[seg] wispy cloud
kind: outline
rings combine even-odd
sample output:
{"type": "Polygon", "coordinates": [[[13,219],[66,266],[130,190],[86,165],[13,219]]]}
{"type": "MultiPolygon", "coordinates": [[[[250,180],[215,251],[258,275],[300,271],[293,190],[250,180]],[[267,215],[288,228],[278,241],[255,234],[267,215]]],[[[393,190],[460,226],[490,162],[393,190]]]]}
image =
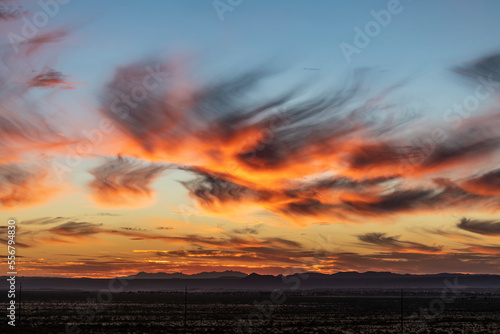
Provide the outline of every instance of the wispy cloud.
{"type": "Polygon", "coordinates": [[[367,233],[359,236],[358,235],[358,239],[365,245],[378,248],[382,250],[388,250],[398,252],[406,252],[410,253],[414,252],[429,253],[438,253],[442,252],[442,246],[431,246],[416,242],[400,240],[400,236],[388,236],[384,233],[367,233]]]}
{"type": "MultiPolygon", "coordinates": [[[[454,128],[447,124],[425,122],[415,116],[398,118],[396,112],[404,105],[394,105],[389,110],[383,100],[396,89],[397,84],[381,91],[366,94],[364,89],[367,73],[348,78],[342,88],[301,100],[301,89],[296,89],[263,101],[258,98],[258,86],[272,75],[272,71],[262,69],[230,75],[223,79],[193,82],[183,63],[173,61],[160,65],[144,61],[117,69],[114,79],[107,85],[101,111],[125,134],[126,144],[123,149],[148,160],[170,162],[195,175],[194,179],[182,182],[193,198],[209,211],[226,212],[236,208],[260,207],[304,224],[304,217],[327,219],[359,220],[364,216],[377,217],[426,211],[472,209],[493,210],[498,199],[495,192],[484,196],[459,182],[467,170],[479,169],[478,163],[497,153],[500,146],[500,117],[495,113],[480,111],[465,121],[469,126],[454,128]],[[150,74],[152,68],[161,79],[165,93],[148,93],[141,101],[123,102],[123,94],[150,74]],[[444,142],[430,148],[423,138],[427,127],[439,128],[443,133],[444,142]],[[385,116],[379,118],[372,116],[378,113],[385,116]]],[[[490,70],[498,70],[492,62],[490,70]]],[[[459,71],[463,77],[468,77],[464,71],[459,71]]],[[[475,66],[484,61],[480,59],[475,66]]]]}
{"type": "Polygon", "coordinates": [[[47,170],[41,166],[28,166],[23,164],[13,163],[8,164],[0,164],[0,208],[4,209],[8,209],[27,206],[42,203],[51,197],[57,192],[59,187],[50,182],[47,176],[47,170]]]}
{"type": "Polygon", "coordinates": [[[61,72],[48,68],[41,73],[33,77],[30,81],[28,85],[29,87],[50,88],[71,89],[75,89],[74,85],[81,85],[82,83],[69,82],[66,80],[68,76],[61,73],[61,72]]]}
{"type": "Polygon", "coordinates": [[[466,218],[462,218],[457,225],[458,228],[471,232],[483,235],[492,236],[500,236],[500,221],[488,220],[477,220],[466,218]]]}
{"type": "Polygon", "coordinates": [[[476,253],[485,254],[496,255],[500,255],[500,246],[496,245],[487,245],[489,244],[483,245],[473,244],[469,244],[467,248],[465,250],[469,252],[476,253]]]}
{"type": "Polygon", "coordinates": [[[463,182],[460,186],[470,192],[485,196],[495,196],[500,195],[500,169],[496,169],[489,172],[476,177],[473,177],[463,182]]]}
{"type": "Polygon", "coordinates": [[[263,224],[257,224],[251,227],[239,228],[237,228],[232,230],[233,233],[240,234],[251,234],[256,235],[260,233],[260,229],[262,228],[263,224]]]}
{"type": "Polygon", "coordinates": [[[71,221],[57,226],[50,229],[49,231],[55,234],[63,236],[76,237],[87,236],[97,234],[103,231],[102,228],[102,224],[93,223],[87,222],[75,222],[71,221]]]}
{"type": "Polygon", "coordinates": [[[71,219],[72,218],[66,217],[43,217],[41,218],[37,218],[26,220],[21,221],[22,226],[23,225],[47,225],[52,224],[59,223],[63,221],[71,219]]]}
{"type": "Polygon", "coordinates": [[[89,183],[93,199],[100,204],[109,207],[118,207],[129,208],[147,205],[152,199],[153,191],[151,188],[151,183],[163,174],[169,167],[166,165],[145,163],[140,161],[118,157],[119,158],[109,159],[103,164],[91,170],[90,173],[94,176],[94,180],[89,183]]]}
{"type": "Polygon", "coordinates": [[[15,20],[20,19],[23,15],[27,14],[27,10],[24,9],[17,1],[13,0],[4,0],[0,1],[0,21],[4,21],[15,20]]]}

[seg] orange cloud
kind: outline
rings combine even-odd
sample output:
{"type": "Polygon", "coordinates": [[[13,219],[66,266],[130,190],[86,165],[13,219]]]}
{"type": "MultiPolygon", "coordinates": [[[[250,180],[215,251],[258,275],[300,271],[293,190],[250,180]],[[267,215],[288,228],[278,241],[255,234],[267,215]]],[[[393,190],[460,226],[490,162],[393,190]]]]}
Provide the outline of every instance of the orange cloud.
{"type": "Polygon", "coordinates": [[[0,164],[0,208],[3,210],[33,205],[45,202],[55,194],[59,188],[50,182],[47,177],[48,173],[45,169],[39,166],[32,167],[21,164],[0,164]]]}
{"type": "Polygon", "coordinates": [[[470,245],[466,250],[470,252],[475,253],[493,255],[500,255],[500,246],[477,245],[470,245]]]}
{"type": "MultiPolygon", "coordinates": [[[[358,75],[347,79],[343,86],[333,91],[304,99],[297,89],[263,100],[258,89],[271,71],[259,69],[231,75],[221,79],[204,81],[187,71],[184,59],[175,59],[167,62],[142,61],[118,68],[111,80],[103,89],[99,112],[113,123],[114,130],[102,137],[86,157],[109,155],[115,152],[153,163],[149,164],[122,158],[106,163],[89,171],[95,178],[89,185],[92,197],[101,207],[132,208],[148,206],[154,200],[152,184],[168,168],[177,168],[194,174],[196,178],[182,183],[205,210],[226,214],[232,211],[264,209],[301,224],[306,224],[311,220],[361,221],[364,217],[379,218],[391,215],[421,213],[448,210],[497,210],[498,194],[479,180],[459,181],[471,173],[493,167],[479,164],[498,153],[499,144],[500,116],[495,113],[479,112],[465,121],[467,127],[452,129],[449,125],[425,123],[413,118],[398,118],[399,105],[389,108],[383,101],[397,86],[375,93],[368,93],[364,88],[365,77],[358,75]],[[443,130],[443,142],[430,144],[425,131],[427,127],[443,130]]],[[[81,136],[59,133],[41,113],[34,113],[23,105],[1,110],[0,117],[5,118],[0,135],[2,150],[0,161],[15,161],[22,154],[35,149],[58,154],[61,147],[82,142],[81,136]]],[[[16,94],[24,93],[33,87],[61,86],[67,84],[63,74],[45,65],[36,76],[23,70],[16,58],[7,57],[22,80],[15,88],[16,94]]],[[[45,45],[58,42],[68,34],[66,29],[57,29],[20,45],[21,59],[39,57],[45,45]]],[[[482,59],[462,74],[483,70],[482,59]]],[[[498,65],[487,61],[489,67],[498,65]]]]}
{"type": "Polygon", "coordinates": [[[500,138],[494,135],[500,128],[499,116],[479,114],[467,120],[467,124],[474,127],[473,133],[469,128],[450,129],[446,124],[424,124],[444,130],[446,141],[430,148],[422,123],[416,128],[411,126],[415,120],[389,116],[377,121],[372,114],[398,112],[387,110],[382,101],[393,88],[374,96],[361,95],[362,78],[356,77],[343,88],[324,96],[317,96],[304,102],[292,103],[298,94],[293,92],[265,100],[248,98],[243,103],[241,95],[250,96],[267,76],[265,71],[251,71],[213,82],[194,84],[185,70],[175,62],[160,64],[141,62],[117,69],[114,77],[104,90],[106,95],[101,110],[102,114],[113,121],[120,131],[117,137],[124,137],[119,151],[148,160],[170,163],[196,175],[193,180],[182,182],[192,197],[205,209],[215,213],[254,208],[263,208],[302,224],[306,224],[309,218],[320,219],[358,220],[366,216],[373,217],[440,210],[456,210],[462,208],[495,210],[496,197],[479,196],[453,181],[498,151],[500,138]],[[142,96],[133,93],[134,87],[142,87],[142,96]],[[446,170],[448,179],[445,183],[440,173],[446,170]]]}
{"type": "Polygon", "coordinates": [[[485,196],[493,196],[500,195],[500,170],[497,169],[481,175],[480,176],[471,178],[461,183],[461,187],[466,190],[470,192],[485,196]]]}

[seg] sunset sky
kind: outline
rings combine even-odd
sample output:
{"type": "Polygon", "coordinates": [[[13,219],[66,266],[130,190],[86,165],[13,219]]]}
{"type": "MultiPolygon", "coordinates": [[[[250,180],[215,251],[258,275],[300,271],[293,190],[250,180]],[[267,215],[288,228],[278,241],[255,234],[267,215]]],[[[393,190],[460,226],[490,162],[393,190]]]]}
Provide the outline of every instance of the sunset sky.
{"type": "Polygon", "coordinates": [[[0,216],[2,223],[0,240],[6,246],[8,218],[16,218],[18,270],[20,276],[111,277],[141,272],[192,272],[233,270],[278,275],[303,270],[331,273],[342,271],[390,271],[400,273],[500,273],[500,26],[498,1],[282,1],[246,0],[153,1],[43,0],[39,2],[0,0],[0,101],[0,216]]]}

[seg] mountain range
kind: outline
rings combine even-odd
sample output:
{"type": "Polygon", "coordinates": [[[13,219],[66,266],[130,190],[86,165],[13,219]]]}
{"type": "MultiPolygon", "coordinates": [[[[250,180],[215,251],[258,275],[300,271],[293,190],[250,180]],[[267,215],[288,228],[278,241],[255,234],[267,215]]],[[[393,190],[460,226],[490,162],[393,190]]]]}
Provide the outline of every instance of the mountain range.
{"type": "MultiPolygon", "coordinates": [[[[19,276],[15,279],[22,283],[23,290],[61,290],[84,291],[96,291],[114,286],[120,287],[120,281],[123,287],[120,291],[126,292],[147,291],[171,291],[182,290],[186,287],[192,291],[267,291],[277,289],[287,290],[350,289],[456,289],[471,289],[483,288],[500,289],[500,275],[478,274],[465,274],[445,273],[420,275],[385,272],[341,272],[333,274],[324,274],[311,272],[284,276],[262,275],[254,273],[248,275],[244,273],[235,271],[225,271],[223,272],[205,272],[189,275],[181,273],[152,273],[140,272],[134,275],[118,277],[114,279],[39,277],[25,277],[19,276]]],[[[8,289],[8,282],[5,276],[0,281],[0,289],[8,289]]]]}
{"type": "Polygon", "coordinates": [[[168,273],[160,272],[154,273],[140,272],[134,275],[126,276],[122,276],[119,278],[136,279],[206,279],[229,278],[240,278],[248,276],[245,273],[236,271],[229,271],[219,272],[213,271],[211,272],[204,272],[193,274],[185,274],[177,272],[175,273],[168,273]]]}

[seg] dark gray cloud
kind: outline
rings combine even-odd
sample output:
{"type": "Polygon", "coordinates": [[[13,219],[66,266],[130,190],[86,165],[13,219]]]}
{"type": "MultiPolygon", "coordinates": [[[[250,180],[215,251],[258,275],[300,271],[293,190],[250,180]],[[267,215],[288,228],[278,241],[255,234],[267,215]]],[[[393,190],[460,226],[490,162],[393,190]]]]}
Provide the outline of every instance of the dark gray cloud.
{"type": "Polygon", "coordinates": [[[49,228],[49,232],[64,236],[69,236],[73,237],[94,235],[102,232],[102,224],[87,222],[75,222],[71,221],[57,226],[50,229],[49,228]]]}
{"type": "Polygon", "coordinates": [[[479,237],[465,233],[459,231],[461,230],[455,230],[447,229],[440,227],[430,227],[432,228],[425,227],[421,228],[421,229],[424,233],[443,236],[451,238],[455,238],[457,237],[471,239],[479,239],[479,237]]]}
{"type": "Polygon", "coordinates": [[[63,89],[73,89],[74,87],[71,83],[66,81],[68,76],[61,73],[63,72],[56,71],[53,69],[48,68],[41,73],[33,77],[30,81],[28,85],[29,87],[50,88],[55,88],[55,87],[63,89]]]}
{"type": "Polygon", "coordinates": [[[471,79],[476,82],[481,76],[485,79],[490,78],[498,84],[500,81],[500,54],[497,53],[480,58],[465,65],[455,67],[454,71],[462,75],[471,79]]]}
{"type": "Polygon", "coordinates": [[[258,224],[251,227],[239,228],[233,229],[232,232],[236,234],[248,234],[257,235],[260,233],[260,229],[261,229],[263,225],[262,224],[258,224]]]}
{"type": "Polygon", "coordinates": [[[117,158],[109,159],[103,164],[91,170],[90,173],[94,176],[94,180],[89,183],[89,187],[92,191],[94,199],[101,203],[126,207],[130,205],[135,205],[139,201],[151,198],[153,191],[150,185],[170,167],[164,164],[155,164],[147,163],[134,159],[128,159],[119,157],[117,158]]]}
{"type": "Polygon", "coordinates": [[[148,229],[141,228],[137,227],[121,227],[122,230],[131,231],[148,231],[148,229]]]}
{"type": "Polygon", "coordinates": [[[243,186],[231,181],[224,179],[225,175],[218,175],[206,173],[202,171],[198,171],[195,169],[191,170],[199,176],[189,181],[180,182],[189,192],[191,196],[202,202],[205,206],[210,207],[217,203],[223,203],[231,201],[239,202],[245,200],[251,200],[256,201],[268,199],[269,194],[243,186]]]}
{"type": "Polygon", "coordinates": [[[442,246],[430,246],[420,243],[402,240],[399,239],[399,236],[388,236],[384,233],[377,233],[368,233],[358,236],[358,239],[364,244],[375,246],[384,249],[389,249],[393,251],[403,251],[412,252],[419,251],[432,253],[436,253],[442,251],[442,246]]]}
{"type": "Polygon", "coordinates": [[[500,221],[488,220],[476,220],[463,217],[457,225],[458,228],[471,232],[478,234],[493,236],[500,236],[500,221]]]}
{"type": "MultiPolygon", "coordinates": [[[[14,246],[14,247],[18,246],[24,248],[29,248],[34,246],[32,245],[26,244],[26,243],[15,240],[16,244],[12,246],[14,246]]],[[[0,241],[3,245],[7,245],[9,240],[8,238],[0,237],[0,241]]],[[[16,254],[16,257],[23,257],[21,256],[20,256],[16,254]]]]}
{"type": "Polygon", "coordinates": [[[361,216],[383,216],[401,213],[412,213],[427,210],[462,208],[466,205],[472,208],[481,207],[493,209],[497,206],[497,196],[484,196],[465,190],[450,180],[442,178],[433,179],[433,185],[426,188],[399,189],[395,185],[402,179],[396,176],[369,178],[355,180],[346,177],[322,179],[290,184],[277,189],[267,189],[259,184],[248,186],[236,183],[241,181],[228,174],[207,173],[198,169],[186,169],[198,176],[194,180],[181,182],[189,191],[190,196],[196,199],[207,208],[213,208],[217,204],[233,202],[238,203],[258,203],[275,212],[294,217],[307,216],[325,216],[354,219],[361,216]],[[332,193],[338,194],[339,198],[331,197],[332,193]],[[342,196],[353,193],[357,196],[342,196]],[[326,193],[330,196],[321,195],[326,193]]]}

